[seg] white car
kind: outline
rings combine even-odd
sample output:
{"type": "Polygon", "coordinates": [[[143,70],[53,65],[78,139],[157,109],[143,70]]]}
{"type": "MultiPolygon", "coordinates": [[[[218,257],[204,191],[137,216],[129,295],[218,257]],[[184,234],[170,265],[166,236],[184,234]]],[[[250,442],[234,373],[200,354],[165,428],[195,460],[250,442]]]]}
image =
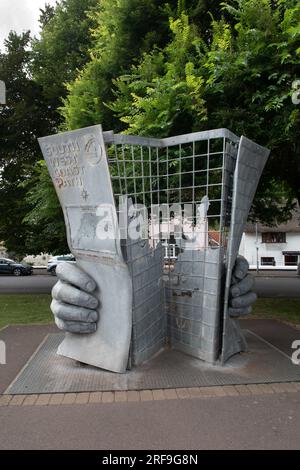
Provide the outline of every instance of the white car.
{"type": "Polygon", "coordinates": [[[75,257],[71,254],[67,254],[69,255],[61,255],[52,257],[48,262],[47,269],[47,271],[53,275],[56,275],[56,267],[59,263],[64,262],[66,262],[75,263],[76,261],[75,257]]]}

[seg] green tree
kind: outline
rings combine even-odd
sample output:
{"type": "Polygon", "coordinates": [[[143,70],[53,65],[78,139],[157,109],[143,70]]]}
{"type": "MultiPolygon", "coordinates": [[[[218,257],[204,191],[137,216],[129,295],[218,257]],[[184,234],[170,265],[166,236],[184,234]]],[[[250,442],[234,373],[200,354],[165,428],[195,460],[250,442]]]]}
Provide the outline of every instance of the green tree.
{"type": "MultiPolygon", "coordinates": [[[[102,122],[105,129],[147,135],[162,136],[226,126],[239,135],[243,134],[270,148],[271,156],[261,182],[259,193],[253,206],[253,217],[271,223],[284,220],[289,216],[295,196],[299,201],[299,108],[291,102],[292,82],[299,77],[299,3],[295,0],[230,0],[226,4],[218,1],[165,2],[157,0],[102,0],[93,13],[94,26],[92,34],[93,41],[87,61],[75,79],[68,84],[68,95],[61,110],[65,121],[63,128],[73,129],[102,122]]],[[[41,199],[52,199],[46,193],[52,189],[44,169],[38,173],[36,184],[30,191],[29,199],[35,209],[41,199]]],[[[25,218],[38,226],[41,211],[35,210],[25,218]]],[[[50,211],[46,208],[50,223],[50,211]]]]}
{"type": "Polygon", "coordinates": [[[99,0],[63,0],[54,8],[46,5],[45,10],[41,10],[40,22],[41,30],[40,38],[32,40],[32,56],[31,69],[34,79],[41,87],[47,103],[47,107],[45,111],[52,119],[54,128],[61,124],[61,116],[58,110],[62,103],[62,98],[66,96],[66,83],[71,81],[76,77],[78,69],[82,68],[89,58],[88,51],[92,44],[93,40],[90,31],[95,25],[95,8],[99,4],[99,0]]]}
{"type": "Polygon", "coordinates": [[[177,19],[170,18],[170,30],[173,36],[169,44],[162,50],[157,48],[149,53],[145,53],[140,64],[132,67],[130,74],[123,75],[113,82],[116,88],[115,95],[115,100],[109,105],[112,110],[127,126],[126,133],[160,137],[198,130],[207,119],[207,112],[203,98],[204,88],[204,81],[197,68],[197,49],[202,42],[195,27],[190,24],[188,16],[184,13],[177,19]]]}
{"type": "Polygon", "coordinates": [[[37,139],[41,134],[45,134],[49,128],[49,122],[43,112],[44,106],[43,98],[40,87],[33,81],[28,72],[30,61],[30,52],[28,48],[31,35],[27,32],[20,35],[11,32],[5,42],[5,51],[0,54],[0,77],[6,83],[7,93],[7,104],[0,107],[0,211],[1,215],[0,226],[0,240],[5,242],[7,249],[18,254],[23,254],[29,227],[21,222],[28,208],[28,204],[25,200],[25,189],[20,186],[23,181],[29,180],[32,175],[33,167],[39,153],[37,139]]]}
{"type": "Polygon", "coordinates": [[[6,50],[0,57],[0,75],[7,85],[7,105],[0,109],[0,167],[1,171],[0,202],[1,215],[0,228],[0,240],[4,242],[9,250],[19,255],[44,251],[65,250],[66,245],[62,212],[51,186],[46,170],[43,174],[37,162],[41,159],[41,153],[36,138],[56,132],[61,123],[61,116],[56,110],[61,104],[61,98],[66,95],[65,81],[73,79],[81,66],[88,60],[88,50],[92,43],[89,31],[93,24],[92,9],[98,4],[98,0],[62,0],[54,9],[48,6],[41,12],[40,22],[42,30],[40,39],[31,40],[29,32],[19,36],[11,32],[6,42],[6,50]],[[46,209],[50,207],[50,214],[39,211],[40,221],[34,216],[43,203],[46,209]],[[31,188],[37,183],[36,200],[31,194],[31,188]]]}
{"type": "MultiPolygon", "coordinates": [[[[63,112],[66,128],[71,129],[101,122],[107,128],[118,122],[109,108],[105,106],[105,101],[112,97],[112,80],[123,70],[128,69],[133,60],[139,58],[142,50],[148,50],[157,42],[163,44],[167,43],[169,8],[177,9],[177,0],[171,0],[170,5],[160,0],[103,0],[89,10],[88,17],[91,23],[97,22],[89,39],[85,38],[85,47],[82,58],[83,63],[89,60],[73,83],[72,80],[76,72],[73,66],[65,68],[64,63],[72,63],[64,58],[68,56],[68,46],[71,51],[74,43],[78,49],[79,40],[76,36],[77,22],[72,20],[70,28],[65,18],[71,18],[70,8],[76,4],[81,5],[77,0],[67,0],[62,3],[62,8],[56,7],[53,16],[50,10],[47,15],[43,14],[42,22],[44,26],[40,40],[35,41],[33,48],[33,64],[32,68],[34,77],[42,87],[46,99],[50,104],[50,111],[44,111],[51,117],[54,129],[59,122],[56,111],[60,98],[65,96],[64,82],[71,81],[68,87],[69,93],[63,112]],[[94,44],[88,57],[87,50],[93,39],[94,44]],[[70,33],[75,34],[71,42],[68,38],[70,33]],[[74,32],[71,28],[76,25],[74,32]]],[[[24,221],[32,227],[32,235],[27,239],[32,249],[40,246],[38,227],[51,226],[52,231],[43,235],[44,250],[53,251],[65,251],[65,241],[61,210],[53,190],[47,171],[39,165],[35,175],[31,180],[26,199],[31,210],[27,211],[24,221]]],[[[69,58],[75,57],[70,53],[69,58]]],[[[79,69],[82,64],[77,63],[79,69]]],[[[88,30],[84,35],[88,36],[88,30]]]]}
{"type": "Polygon", "coordinates": [[[186,10],[191,20],[197,27],[201,35],[209,42],[211,35],[211,15],[218,19],[221,15],[221,0],[171,0],[167,2],[163,0],[102,0],[96,12],[96,18],[97,24],[93,33],[95,42],[90,52],[90,60],[80,72],[74,82],[68,83],[68,95],[62,108],[62,112],[67,129],[75,129],[101,122],[105,129],[124,130],[124,125],[114,115],[107,105],[113,98],[113,81],[122,74],[129,72],[130,66],[139,62],[144,53],[148,53],[155,47],[162,48],[167,45],[172,37],[172,32],[169,27],[169,17],[177,17],[186,10]]]}
{"type": "Polygon", "coordinates": [[[26,224],[29,228],[26,240],[27,253],[40,253],[46,251],[53,254],[67,253],[69,249],[66,240],[65,225],[62,211],[51,179],[50,179],[47,167],[44,161],[39,161],[36,166],[34,174],[30,180],[23,183],[22,186],[26,191],[26,200],[30,207],[30,211],[28,211],[23,220],[23,224],[26,224]]]}
{"type": "Polygon", "coordinates": [[[164,135],[226,126],[239,135],[243,134],[270,148],[272,155],[267,166],[254,207],[253,217],[260,217],[269,223],[289,216],[295,196],[300,202],[299,109],[291,102],[292,82],[300,75],[299,64],[299,3],[295,1],[288,2],[263,0],[238,0],[222,6],[231,18],[229,22],[224,18],[211,21],[211,34],[208,41],[191,23],[185,14],[170,23],[173,39],[163,50],[155,50],[143,56],[140,63],[132,67],[130,74],[124,74],[116,80],[116,99],[110,103],[110,107],[127,127],[126,132],[148,135],[164,135]],[[273,204],[266,205],[271,199],[273,204]]]}
{"type": "Polygon", "coordinates": [[[300,48],[300,5],[298,1],[238,0],[223,5],[225,9],[236,21],[233,29],[225,22],[213,22],[214,39],[209,51],[206,55],[204,66],[208,73],[204,74],[207,84],[205,96],[210,118],[210,127],[223,126],[228,127],[238,134],[243,134],[272,149],[253,208],[252,217],[258,217],[270,223],[279,221],[288,217],[293,206],[292,202],[296,197],[300,202],[300,110],[291,102],[292,82],[300,76],[299,58],[300,48]]]}
{"type": "MultiPolygon", "coordinates": [[[[181,8],[179,0],[171,0],[167,2],[160,0],[102,0],[96,15],[97,25],[93,33],[95,41],[91,51],[90,60],[80,72],[75,81],[68,84],[68,95],[61,112],[65,119],[66,128],[74,129],[101,122],[105,129],[121,130],[122,125],[113,115],[111,111],[105,104],[113,98],[112,83],[122,72],[129,71],[130,66],[134,61],[138,60],[143,53],[151,50],[154,45],[163,46],[167,43],[169,38],[168,19],[169,13],[181,8]]],[[[203,3],[192,1],[192,5],[203,3]]]]}

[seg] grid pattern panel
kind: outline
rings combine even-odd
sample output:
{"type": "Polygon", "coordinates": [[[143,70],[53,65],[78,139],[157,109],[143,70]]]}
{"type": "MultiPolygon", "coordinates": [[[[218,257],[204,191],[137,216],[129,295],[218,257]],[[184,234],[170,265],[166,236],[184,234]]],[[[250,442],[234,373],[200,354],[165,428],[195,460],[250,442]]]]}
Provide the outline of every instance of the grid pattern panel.
{"type": "Polygon", "coordinates": [[[133,301],[132,336],[130,360],[129,366],[140,364],[149,358],[165,345],[166,341],[166,320],[163,307],[164,303],[164,287],[161,274],[163,267],[163,253],[161,244],[158,244],[155,250],[151,250],[147,241],[142,240],[138,241],[127,240],[127,242],[124,246],[125,258],[127,262],[132,281],[133,293],[133,301]]]}
{"type": "Polygon", "coordinates": [[[183,142],[176,138],[168,145],[170,139],[145,141],[131,136],[115,136],[114,142],[108,149],[111,177],[117,206],[119,196],[125,196],[136,207],[130,218],[136,220],[143,214],[144,225],[139,227],[145,242],[133,242],[130,238],[122,241],[133,283],[133,325],[131,355],[132,364],[138,364],[149,357],[161,348],[166,340],[175,348],[213,363],[220,353],[220,303],[223,269],[231,209],[230,200],[237,149],[237,139],[230,139],[222,132],[216,136],[194,139],[192,134],[183,142]],[[162,244],[158,242],[162,240],[165,250],[164,265],[156,260],[162,259],[162,244]],[[165,286],[166,303],[163,299],[163,285],[165,286]],[[168,253],[175,253],[172,259],[168,253]]]}
{"type": "Polygon", "coordinates": [[[171,205],[180,203],[183,216],[184,204],[192,205],[192,212],[187,218],[187,222],[195,222],[196,212],[196,204],[200,205],[204,196],[208,197],[210,205],[207,214],[209,229],[221,233],[222,229],[221,215],[224,184],[224,162],[226,139],[219,139],[207,140],[163,148],[157,147],[149,147],[141,145],[123,144],[115,145],[109,149],[109,161],[111,168],[112,180],[115,197],[126,195],[131,198],[134,204],[142,204],[149,209],[164,204],[171,205]]]}

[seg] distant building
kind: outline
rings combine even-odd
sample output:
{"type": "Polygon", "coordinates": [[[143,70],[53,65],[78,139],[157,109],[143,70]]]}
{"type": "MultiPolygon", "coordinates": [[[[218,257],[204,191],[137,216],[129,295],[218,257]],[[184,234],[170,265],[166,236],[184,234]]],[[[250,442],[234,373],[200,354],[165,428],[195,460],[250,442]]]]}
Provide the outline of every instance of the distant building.
{"type": "Polygon", "coordinates": [[[251,269],[256,269],[258,261],[259,269],[274,269],[297,270],[297,265],[300,261],[300,210],[299,207],[294,212],[292,219],[287,223],[274,227],[270,227],[259,224],[247,224],[240,246],[240,254],[244,256],[248,261],[251,269]]]}

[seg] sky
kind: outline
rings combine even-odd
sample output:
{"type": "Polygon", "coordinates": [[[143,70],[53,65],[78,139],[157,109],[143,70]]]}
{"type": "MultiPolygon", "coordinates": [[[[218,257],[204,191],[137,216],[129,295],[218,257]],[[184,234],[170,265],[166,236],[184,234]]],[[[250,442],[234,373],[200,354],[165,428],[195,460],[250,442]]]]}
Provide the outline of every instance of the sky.
{"type": "Polygon", "coordinates": [[[39,25],[38,21],[39,17],[39,9],[44,7],[46,2],[52,5],[56,5],[56,0],[0,0],[0,49],[3,50],[3,42],[11,29],[19,33],[30,28],[32,35],[37,35],[39,30],[39,25]]]}

